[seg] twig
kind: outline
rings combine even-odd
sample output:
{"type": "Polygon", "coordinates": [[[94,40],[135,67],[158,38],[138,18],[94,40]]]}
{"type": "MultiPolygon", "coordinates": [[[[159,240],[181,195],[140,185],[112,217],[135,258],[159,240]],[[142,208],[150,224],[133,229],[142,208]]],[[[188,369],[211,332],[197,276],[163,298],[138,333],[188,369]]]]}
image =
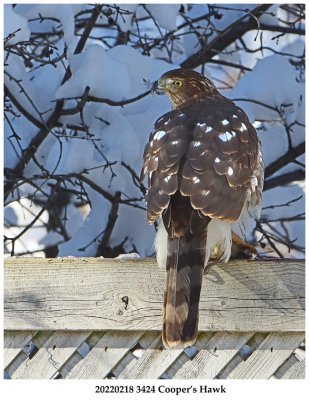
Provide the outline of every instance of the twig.
{"type": "Polygon", "coordinates": [[[260,233],[261,232],[266,239],[273,250],[277,253],[280,258],[283,258],[283,256],[282,254],[277,248],[267,233],[263,228],[260,222],[257,221],[256,223],[257,229],[260,233]]]}
{"type": "Polygon", "coordinates": [[[62,114],[60,115],[73,115],[78,113],[82,111],[87,101],[90,89],[87,85],[82,96],[81,97],[81,101],[79,101],[75,107],[68,109],[62,109],[60,113],[62,114]]]}
{"type": "Polygon", "coordinates": [[[121,163],[130,173],[132,177],[133,182],[141,191],[144,196],[146,196],[147,190],[147,189],[142,182],[141,184],[140,181],[139,177],[133,169],[128,165],[124,162],[122,161],[121,163]]]}
{"type": "Polygon", "coordinates": [[[9,98],[20,113],[39,129],[44,129],[44,124],[38,120],[23,107],[17,100],[13,95],[6,85],[4,85],[4,91],[5,95],[9,97],[9,98]]]}
{"type": "MultiPolygon", "coordinates": [[[[105,98],[100,98],[90,95],[89,94],[85,100],[85,102],[92,102],[103,103],[107,104],[111,106],[123,106],[137,101],[150,94],[152,90],[149,90],[133,98],[125,100],[119,101],[113,101],[109,99],[105,98]]],[[[65,111],[65,115],[72,115],[77,113],[80,111],[78,107],[78,106],[71,109],[66,109],[65,111]]],[[[60,99],[61,101],[70,100],[75,100],[80,98],[83,99],[85,95],[85,91],[82,96],[69,97],[60,99]]],[[[87,87],[85,90],[86,91],[87,87]]]]}
{"type": "Polygon", "coordinates": [[[264,211],[267,209],[272,209],[276,208],[289,206],[294,203],[298,201],[303,198],[303,195],[300,195],[300,196],[294,199],[288,201],[288,202],[281,204],[273,205],[265,207],[262,208],[263,212],[264,211]]]}
{"type": "Polygon", "coordinates": [[[244,65],[237,64],[230,62],[229,62],[222,60],[212,59],[207,63],[214,64],[215,64],[227,66],[234,68],[240,69],[246,71],[252,71],[252,69],[248,67],[242,66],[244,65]]]}
{"type": "Polygon", "coordinates": [[[305,213],[301,213],[291,217],[285,217],[274,219],[265,218],[261,218],[260,221],[262,223],[280,222],[288,222],[305,220],[305,213]]]}
{"type": "Polygon", "coordinates": [[[278,113],[278,108],[274,106],[272,106],[266,103],[262,102],[258,100],[245,98],[232,98],[231,100],[235,102],[238,101],[251,102],[258,105],[262,106],[266,108],[268,108],[278,113]]]}
{"type": "Polygon", "coordinates": [[[37,215],[35,217],[17,236],[13,238],[5,237],[5,241],[11,241],[12,243],[12,247],[11,256],[14,256],[15,244],[15,242],[29,230],[36,222],[46,210],[48,207],[53,201],[59,184],[57,184],[54,188],[53,192],[50,196],[48,200],[37,215]]]}

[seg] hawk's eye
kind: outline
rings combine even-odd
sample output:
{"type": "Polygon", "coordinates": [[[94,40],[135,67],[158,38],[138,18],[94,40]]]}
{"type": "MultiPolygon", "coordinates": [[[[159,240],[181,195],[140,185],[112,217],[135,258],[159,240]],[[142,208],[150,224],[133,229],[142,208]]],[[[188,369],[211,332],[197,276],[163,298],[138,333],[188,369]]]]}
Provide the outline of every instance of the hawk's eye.
{"type": "Polygon", "coordinates": [[[174,80],[174,85],[177,87],[181,87],[182,85],[182,81],[178,80],[176,80],[175,82],[174,80]]]}

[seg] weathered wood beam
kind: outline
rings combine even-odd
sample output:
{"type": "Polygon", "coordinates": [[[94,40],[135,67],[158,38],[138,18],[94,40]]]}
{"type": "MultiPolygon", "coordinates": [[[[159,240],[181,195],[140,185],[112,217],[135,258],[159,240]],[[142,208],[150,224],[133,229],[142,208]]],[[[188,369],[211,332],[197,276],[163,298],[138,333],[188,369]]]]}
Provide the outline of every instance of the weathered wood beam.
{"type": "MultiPolygon", "coordinates": [[[[130,259],[70,258],[62,259],[10,258],[5,260],[4,287],[4,329],[10,330],[160,330],[162,322],[162,306],[165,271],[158,268],[154,259],[130,259]]],[[[213,266],[204,278],[200,304],[199,331],[218,331],[263,332],[286,331],[300,332],[305,330],[305,263],[301,260],[283,260],[261,261],[233,260],[228,263],[213,266]]]]}

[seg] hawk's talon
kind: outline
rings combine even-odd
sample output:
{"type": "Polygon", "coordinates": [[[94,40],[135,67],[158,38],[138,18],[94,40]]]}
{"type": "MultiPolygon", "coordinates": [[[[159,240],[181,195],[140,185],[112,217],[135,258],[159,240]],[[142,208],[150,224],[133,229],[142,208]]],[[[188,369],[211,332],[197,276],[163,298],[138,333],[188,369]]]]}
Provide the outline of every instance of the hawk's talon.
{"type": "Polygon", "coordinates": [[[255,259],[258,253],[257,249],[253,246],[245,242],[241,239],[240,240],[239,236],[232,232],[232,253],[231,258],[249,258],[253,261],[255,259]]]}

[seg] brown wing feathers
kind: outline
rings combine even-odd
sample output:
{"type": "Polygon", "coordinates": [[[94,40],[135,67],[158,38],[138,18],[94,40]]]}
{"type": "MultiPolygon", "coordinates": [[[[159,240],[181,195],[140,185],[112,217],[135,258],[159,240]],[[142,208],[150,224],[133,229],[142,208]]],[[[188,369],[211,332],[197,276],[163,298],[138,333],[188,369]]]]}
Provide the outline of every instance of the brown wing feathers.
{"type": "Polygon", "coordinates": [[[157,121],[144,152],[144,165],[141,176],[141,180],[148,174],[149,191],[147,198],[147,211],[149,224],[161,216],[168,235],[168,249],[166,265],[167,272],[165,286],[164,305],[163,342],[168,347],[181,343],[188,345],[194,342],[197,334],[198,308],[204,263],[207,226],[212,217],[234,222],[238,219],[244,204],[251,177],[255,168],[258,150],[255,130],[249,122],[244,112],[233,103],[217,94],[192,102],[166,114],[157,121]]]}
{"type": "Polygon", "coordinates": [[[166,114],[157,123],[145,150],[144,159],[144,166],[141,179],[148,173],[149,179],[149,188],[147,208],[149,223],[158,218],[169,203],[170,196],[178,190],[185,196],[189,196],[193,207],[199,209],[205,215],[235,222],[239,217],[256,163],[257,153],[257,141],[251,140],[255,133],[254,129],[241,109],[220,95],[216,101],[208,99],[188,107],[184,107],[166,114]],[[201,109],[198,115],[195,108],[201,109]],[[214,113],[218,116],[214,120],[214,113]]]}

